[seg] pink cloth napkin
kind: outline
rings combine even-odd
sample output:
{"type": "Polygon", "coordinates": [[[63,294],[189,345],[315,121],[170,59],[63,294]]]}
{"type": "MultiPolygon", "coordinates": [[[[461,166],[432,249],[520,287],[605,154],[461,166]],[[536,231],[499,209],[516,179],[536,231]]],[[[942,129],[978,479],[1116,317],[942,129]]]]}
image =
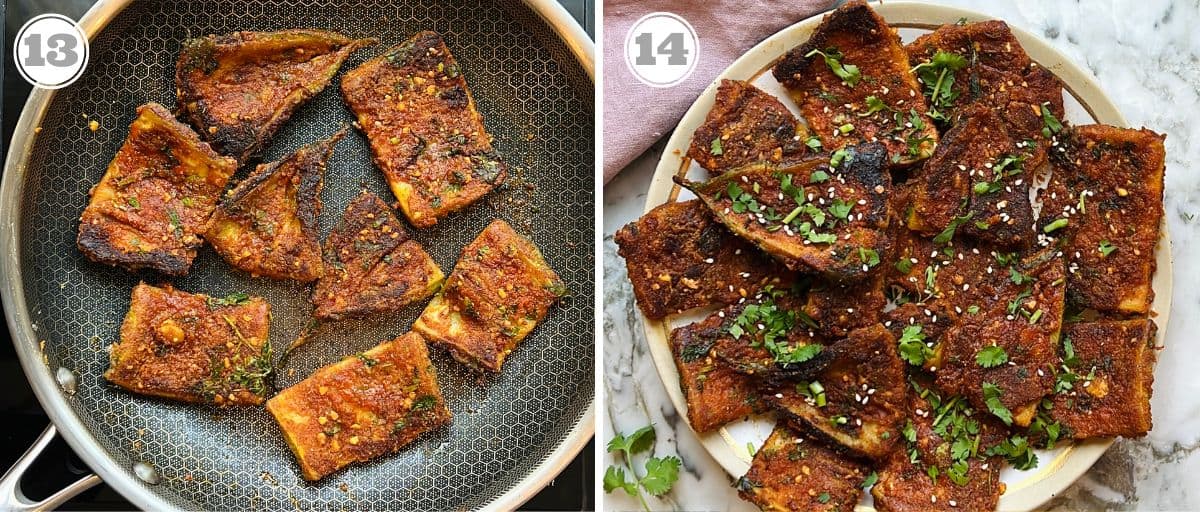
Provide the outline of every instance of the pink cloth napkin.
{"type": "Polygon", "coordinates": [[[674,127],[697,96],[734,60],[760,41],[786,27],[831,7],[834,0],[795,0],[781,1],[759,0],[722,0],[698,2],[683,2],[667,0],[604,0],[604,105],[604,177],[606,183],[624,167],[674,127]],[[646,14],[660,11],[672,12],[687,20],[695,29],[700,45],[696,70],[685,80],[671,88],[655,88],[642,84],[631,74],[624,61],[624,40],[632,24],[646,14]]]}

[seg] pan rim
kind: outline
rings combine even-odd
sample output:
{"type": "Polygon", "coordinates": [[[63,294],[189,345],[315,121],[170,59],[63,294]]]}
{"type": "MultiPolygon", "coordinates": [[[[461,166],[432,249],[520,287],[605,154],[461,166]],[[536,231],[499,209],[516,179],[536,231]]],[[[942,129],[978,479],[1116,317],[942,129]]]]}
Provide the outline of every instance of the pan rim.
{"type": "MultiPolygon", "coordinates": [[[[20,231],[17,219],[11,217],[0,223],[0,241],[9,249],[0,262],[0,302],[22,370],[38,401],[57,430],[74,452],[107,484],[136,506],[144,510],[181,510],[136,480],[129,470],[120,466],[100,448],[98,441],[71,408],[50,372],[37,353],[37,335],[29,318],[20,263],[20,231]]],[[[571,428],[564,439],[516,483],[481,508],[484,510],[510,510],[518,508],[551,482],[594,436],[595,398],[594,392],[584,412],[571,428]]],[[[4,163],[3,179],[0,183],[0,205],[18,205],[24,188],[24,173],[35,140],[34,131],[44,117],[56,91],[34,88],[21,111],[4,163]]],[[[594,85],[594,42],[561,4],[554,0],[522,0],[566,45],[594,85]]],[[[78,22],[89,40],[93,40],[108,24],[135,0],[98,0],[78,22]]],[[[14,215],[22,215],[18,208],[14,215]]]]}

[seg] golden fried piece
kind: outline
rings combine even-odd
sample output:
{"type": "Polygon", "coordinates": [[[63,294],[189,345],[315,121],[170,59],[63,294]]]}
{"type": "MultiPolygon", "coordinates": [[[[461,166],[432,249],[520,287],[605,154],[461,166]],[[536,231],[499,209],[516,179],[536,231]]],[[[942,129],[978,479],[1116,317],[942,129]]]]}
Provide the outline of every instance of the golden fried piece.
{"type": "Polygon", "coordinates": [[[76,246],[91,261],[122,267],[132,272],[146,267],[174,277],[186,274],[202,241],[199,237],[237,164],[233,159],[219,156],[189,128],[176,120],[164,107],[156,103],[149,103],[138,108],[138,116],[130,126],[130,133],[101,180],[90,192],[90,200],[81,217],[76,246]]]}
{"type": "Polygon", "coordinates": [[[1143,436],[1152,428],[1151,403],[1154,364],[1156,357],[1154,346],[1157,328],[1153,321],[1143,318],[1135,320],[1083,322],[1066,325],[1064,335],[1070,342],[1073,353],[1064,353],[1064,366],[1074,375],[1073,379],[1059,379],[1071,382],[1071,387],[1054,396],[1051,417],[1062,424],[1074,439],[1120,436],[1130,438],[1143,436]]]}
{"type": "Polygon", "coordinates": [[[878,472],[878,481],[871,490],[876,508],[882,512],[967,511],[995,510],[1002,490],[1000,478],[1004,457],[986,455],[987,448],[1001,442],[1005,433],[1002,427],[968,406],[958,397],[943,399],[925,389],[925,393],[909,392],[909,422],[905,429],[905,449],[895,451],[878,472]],[[928,396],[929,400],[921,398],[922,394],[928,396]]]}
{"type": "Polygon", "coordinates": [[[865,144],[849,150],[845,158],[832,167],[827,160],[812,158],[780,165],[754,164],[725,173],[704,183],[691,182],[676,176],[676,181],[696,193],[731,231],[753,243],[793,270],[806,270],[824,274],[828,279],[844,281],[861,279],[875,270],[889,247],[887,232],[890,214],[889,196],[891,183],[886,164],[886,151],[881,144],[865,144]]]}
{"type": "Polygon", "coordinates": [[[1053,174],[1048,188],[1040,194],[1044,203],[1038,223],[1050,239],[1058,239],[1068,265],[1068,299],[1073,305],[1109,313],[1146,314],[1155,298],[1151,283],[1156,267],[1155,249],[1160,236],[1165,165],[1164,136],[1146,129],[1136,130],[1099,125],[1078,126],[1060,137],[1050,152],[1053,174]]]}
{"type": "Polygon", "coordinates": [[[311,282],[322,276],[321,251],[318,236],[318,218],[322,205],[320,197],[326,164],[336,144],[347,133],[345,128],[328,138],[305,146],[279,161],[259,165],[249,176],[232,189],[213,214],[205,236],[223,258],[233,266],[256,276],[311,282]]]}
{"type": "Polygon", "coordinates": [[[657,206],[637,220],[618,230],[614,237],[619,253],[626,261],[628,273],[638,305],[647,318],[658,319],[694,308],[716,304],[730,304],[755,293],[765,285],[791,280],[791,273],[752,245],[729,232],[699,199],[681,202],[670,202],[657,206]]]}
{"type": "Polygon", "coordinates": [[[849,337],[828,348],[834,355],[830,366],[810,379],[778,387],[767,399],[798,428],[830,441],[864,457],[879,459],[889,454],[900,437],[906,413],[906,378],[904,365],[897,355],[896,340],[886,328],[879,324],[850,332],[849,337]]]}
{"type": "Polygon", "coordinates": [[[834,339],[845,337],[853,330],[877,324],[887,301],[884,293],[882,273],[877,273],[857,282],[843,283],[822,281],[813,285],[808,294],[803,312],[819,326],[814,330],[820,335],[834,339]]]}
{"type": "Polygon", "coordinates": [[[927,158],[937,144],[938,132],[927,114],[927,106],[897,34],[865,1],[853,0],[826,16],[806,43],[788,52],[773,68],[773,76],[787,88],[813,132],[829,152],[866,141],[878,141],[887,147],[888,163],[905,166],[927,158]]]}
{"type": "Polygon", "coordinates": [[[313,316],[320,320],[337,320],[384,312],[395,312],[407,305],[433,295],[445,280],[443,272],[418,242],[409,238],[407,232],[388,206],[375,194],[364,190],[348,205],[340,223],[329,235],[324,245],[324,274],[315,286],[311,299],[316,308],[313,316]]]}
{"type": "Polygon", "coordinates": [[[689,425],[698,433],[711,431],[727,423],[741,419],[765,409],[765,405],[760,399],[757,384],[751,377],[733,370],[713,353],[713,347],[720,338],[727,337],[725,316],[714,313],[702,321],[672,330],[670,337],[672,351],[680,377],[680,384],[687,401],[687,416],[689,425]]]}
{"type": "Polygon", "coordinates": [[[687,156],[712,173],[720,173],[733,168],[760,161],[778,162],[789,156],[806,152],[805,142],[808,136],[803,124],[776,98],[745,81],[725,79],[717,90],[713,108],[709,111],[703,124],[694,132],[687,156]]]}
{"type": "Polygon", "coordinates": [[[1003,122],[1014,139],[1033,141],[1028,169],[1036,169],[1044,160],[1047,138],[1041,133],[1044,126],[1042,106],[1047,104],[1055,120],[1064,118],[1062,84],[1052,73],[1031,60],[1003,21],[991,20],[975,23],[943,25],[933,32],[919,37],[905,48],[923,86],[922,90],[938,114],[933,117],[944,126],[951,127],[960,124],[963,111],[973,106],[981,106],[1004,113],[1003,122]]]}
{"type": "Polygon", "coordinates": [[[546,263],[537,247],[528,239],[518,234],[504,220],[495,220],[471,243],[464,248],[454,269],[442,289],[428,305],[412,328],[432,342],[445,346],[458,361],[478,369],[499,372],[505,359],[548,313],[550,307],[568,293],[564,284],[546,263]]]}
{"type": "Polygon", "coordinates": [[[1010,137],[1000,115],[995,111],[981,107],[965,110],[959,123],[945,135],[934,154],[917,173],[908,222],[909,229],[935,235],[955,225],[958,233],[1005,247],[1027,247],[1035,240],[1033,212],[1029,197],[1029,190],[1034,173],[1024,167],[1029,154],[1010,137]]]}
{"type": "Polygon", "coordinates": [[[185,41],[178,60],[175,77],[179,107],[186,117],[217,150],[243,162],[261,152],[269,140],[298,107],[323,90],[346,59],[356,50],[377,43],[375,39],[353,40],[337,33],[320,30],[295,29],[276,32],[236,32],[224,35],[210,35],[185,41]]]}
{"type": "Polygon", "coordinates": [[[938,347],[936,384],[946,392],[964,396],[981,411],[990,411],[1007,424],[1027,426],[1035,416],[1040,399],[1052,392],[1064,303],[1066,277],[1062,259],[1053,257],[1054,251],[1050,250],[1020,261],[1013,255],[966,252],[962,259],[938,272],[937,281],[945,302],[965,309],[965,314],[959,316],[959,324],[947,331],[938,347]]]}
{"type": "Polygon", "coordinates": [[[458,64],[439,35],[426,31],[347,72],[341,85],[344,98],[357,117],[358,126],[367,136],[376,164],[383,172],[405,216],[416,227],[430,227],[443,217],[473,203],[504,181],[508,168],[492,147],[492,137],[487,132],[458,64]]]}
{"type": "Polygon", "coordinates": [[[189,402],[213,403],[219,405],[256,405],[261,403],[269,391],[272,368],[272,349],[268,336],[271,306],[261,298],[235,294],[222,299],[179,291],[168,285],[161,288],[140,283],[133,289],[130,308],[120,329],[120,340],[111,347],[109,368],[103,375],[109,382],[136,393],[189,402]]]}
{"type": "Polygon", "coordinates": [[[307,378],[281,392],[267,402],[266,407],[279,424],[288,445],[295,455],[305,480],[315,481],[351,463],[365,461],[398,451],[424,433],[450,423],[451,416],[437,382],[436,371],[429,358],[424,340],[419,334],[410,332],[397,338],[319,369],[307,378]]]}
{"type": "Polygon", "coordinates": [[[798,434],[780,422],[755,455],[749,471],[735,483],[741,498],[751,502],[764,511],[852,511],[862,495],[861,485],[865,481],[868,468],[861,463],[824,446],[810,438],[798,434]]]}

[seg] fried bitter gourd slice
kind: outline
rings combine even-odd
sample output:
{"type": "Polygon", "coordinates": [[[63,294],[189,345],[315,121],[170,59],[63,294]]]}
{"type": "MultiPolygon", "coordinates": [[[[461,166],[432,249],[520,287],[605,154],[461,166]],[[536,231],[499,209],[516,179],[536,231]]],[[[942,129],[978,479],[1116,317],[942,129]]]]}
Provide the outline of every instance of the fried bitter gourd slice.
{"type": "Polygon", "coordinates": [[[240,32],[189,39],[185,41],[177,62],[175,79],[179,107],[186,117],[218,151],[244,162],[259,153],[298,107],[322,91],[352,52],[378,41],[374,39],[354,40],[340,34],[323,30],[295,29],[276,32],[240,32]]]}
{"type": "Polygon", "coordinates": [[[189,128],[178,121],[160,104],[151,103],[138,107],[138,116],[131,125],[129,135],[108,167],[101,181],[91,189],[89,202],[81,217],[77,241],[78,248],[90,260],[131,270],[152,269],[167,275],[177,276],[186,274],[202,241],[200,237],[229,179],[237,168],[237,161],[217,154],[189,128]]]}
{"type": "Polygon", "coordinates": [[[1045,115],[1061,120],[1064,114],[1062,84],[1054,74],[1031,60],[1003,21],[991,20],[974,23],[946,24],[916,39],[905,48],[931,107],[931,115],[941,127],[950,128],[961,123],[964,110],[978,105],[1002,113],[1003,122],[1014,139],[1024,142],[1031,153],[1028,169],[1035,169],[1043,162],[1049,137],[1043,134],[1045,115]]]}
{"type": "Polygon", "coordinates": [[[329,138],[309,144],[278,161],[258,165],[254,172],[236,186],[220,204],[210,220],[206,236],[218,254],[233,266],[256,276],[311,282],[321,277],[323,271],[319,241],[318,218],[322,205],[320,197],[326,164],[336,144],[348,130],[344,128],[329,138]]]}
{"type": "Polygon", "coordinates": [[[628,273],[638,305],[647,318],[657,319],[694,308],[716,304],[731,304],[753,294],[766,285],[790,279],[790,273],[780,264],[746,241],[732,234],[698,198],[690,201],[664,203],[656,207],[637,220],[618,230],[614,237],[620,255],[625,258],[628,273]]]}
{"type": "Polygon", "coordinates": [[[974,409],[961,397],[940,397],[929,388],[918,387],[909,394],[908,420],[903,432],[905,442],[904,449],[895,451],[878,471],[878,481],[870,491],[879,511],[901,512],[974,510],[995,510],[1002,490],[1000,474],[1004,460],[1001,456],[988,456],[988,449],[1003,441],[1004,428],[974,409]]]}
{"type": "Polygon", "coordinates": [[[1151,406],[1150,402],[1154,375],[1156,325],[1148,318],[1127,320],[1107,320],[1067,324],[1064,333],[1062,372],[1073,374],[1070,378],[1059,377],[1060,390],[1054,397],[1050,417],[1064,425],[1066,431],[1075,439],[1118,436],[1133,438],[1144,436],[1152,427],[1151,406]]]}
{"type": "Polygon", "coordinates": [[[825,368],[833,359],[833,353],[824,346],[831,340],[818,336],[813,329],[817,326],[800,311],[804,299],[803,291],[797,284],[786,287],[768,286],[743,302],[729,306],[717,312],[716,316],[723,321],[714,330],[713,353],[732,369],[767,383],[810,377],[825,368]]]}
{"type": "Polygon", "coordinates": [[[883,288],[884,284],[883,273],[879,272],[857,282],[845,283],[822,281],[815,282],[809,290],[803,312],[817,324],[816,333],[832,339],[846,337],[852,330],[873,325],[879,322],[880,316],[887,303],[883,288]]]}
{"type": "Polygon", "coordinates": [[[476,368],[498,373],[505,359],[548,313],[548,309],[568,293],[564,283],[546,262],[532,241],[516,233],[508,223],[502,220],[495,220],[471,243],[464,247],[455,267],[442,289],[428,305],[413,327],[430,341],[446,347],[456,360],[476,368]]]}
{"type": "Polygon", "coordinates": [[[853,510],[863,494],[861,487],[866,478],[868,468],[863,463],[840,453],[794,431],[781,421],[754,456],[749,471],[735,483],[741,498],[751,502],[764,511],[838,511],[853,510]]]}
{"type": "Polygon", "coordinates": [[[1030,246],[1036,237],[1029,193],[1034,171],[1025,169],[1028,152],[1010,137],[1000,116],[989,108],[977,107],[965,112],[963,120],[945,135],[934,154],[916,174],[908,223],[910,229],[933,235],[955,228],[958,233],[1001,246],[1020,248],[1030,246]]]}
{"type": "Polygon", "coordinates": [[[1048,242],[1057,242],[1067,259],[1068,271],[1067,295],[1070,303],[1079,308],[1119,314],[1147,314],[1154,299],[1152,280],[1156,267],[1155,252],[1163,216],[1163,191],[1165,167],[1164,136],[1145,129],[1124,129],[1101,125],[1077,126],[1059,137],[1049,156],[1053,169],[1051,182],[1041,194],[1043,205],[1039,224],[1048,242]]]}
{"type": "Polygon", "coordinates": [[[967,313],[959,316],[959,323],[946,332],[938,348],[940,364],[936,371],[936,383],[943,391],[964,396],[979,410],[991,412],[1007,424],[1027,427],[1034,417],[1041,399],[1052,392],[1064,306],[1066,276],[1062,258],[1054,257],[1056,251],[1049,250],[1021,259],[1014,253],[964,251],[963,258],[938,272],[939,289],[945,304],[966,305],[967,313]]]}
{"type": "Polygon", "coordinates": [[[905,367],[897,355],[896,340],[886,328],[878,324],[852,331],[847,338],[827,348],[833,355],[833,360],[828,367],[810,379],[786,384],[778,387],[767,400],[798,428],[839,445],[861,456],[879,460],[889,454],[899,439],[905,417],[906,401],[905,367]]]}
{"type": "Polygon", "coordinates": [[[939,133],[926,113],[927,107],[897,34],[865,1],[853,0],[827,15],[806,43],[788,52],[773,68],[773,75],[788,90],[809,126],[828,152],[866,141],[878,141],[886,146],[889,165],[906,166],[929,157],[937,143],[939,133]]]}
{"type": "Polygon", "coordinates": [[[727,423],[738,420],[765,409],[765,403],[761,400],[758,384],[752,377],[736,371],[712,352],[718,339],[728,336],[725,330],[725,315],[714,313],[701,321],[671,330],[670,338],[671,348],[680,377],[680,385],[687,402],[687,421],[695,432],[702,433],[711,431],[727,423]]]}
{"type": "Polygon", "coordinates": [[[808,135],[803,125],[777,98],[744,81],[727,79],[722,81],[716,93],[714,105],[707,115],[703,124],[694,132],[687,156],[712,173],[720,173],[733,168],[760,161],[778,162],[792,155],[801,154],[807,150],[805,143],[808,135]]]}
{"type": "Polygon", "coordinates": [[[886,150],[880,144],[865,144],[846,151],[843,157],[828,161],[822,158],[811,158],[784,164],[754,164],[725,173],[704,183],[697,183],[676,177],[676,181],[696,193],[731,231],[753,243],[791,269],[818,272],[833,280],[858,280],[877,269],[880,255],[885,254],[889,247],[887,230],[890,214],[889,194],[892,188],[886,165],[886,150]]]}
{"type": "Polygon", "coordinates": [[[425,31],[344,74],[341,85],[344,98],[356,115],[358,126],[367,136],[376,165],[381,169],[404,214],[415,227],[432,227],[441,218],[473,203],[504,181],[508,168],[493,148],[491,135],[487,132],[459,65],[438,33],[425,31]]]}
{"type": "Polygon", "coordinates": [[[135,393],[189,402],[211,403],[219,405],[256,405],[261,403],[270,390],[270,375],[272,371],[272,349],[269,340],[270,305],[261,298],[235,294],[225,298],[217,298],[175,290],[168,284],[162,288],[140,283],[132,290],[130,307],[120,330],[120,340],[110,348],[110,367],[104,374],[105,380],[135,393]]]}
{"type": "Polygon", "coordinates": [[[421,435],[451,422],[451,415],[439,388],[435,369],[429,358],[424,340],[418,333],[409,333],[319,369],[307,378],[284,390],[268,401],[266,407],[278,423],[286,441],[299,463],[303,477],[310,481],[318,480],[351,463],[366,461],[398,451],[421,435]]]}
{"type": "Polygon", "coordinates": [[[311,300],[316,307],[313,316],[319,320],[337,320],[384,312],[395,312],[407,305],[433,295],[444,281],[443,272],[417,241],[410,239],[403,225],[388,206],[376,195],[364,190],[347,206],[340,223],[330,234],[324,245],[324,273],[314,288],[311,300]]]}

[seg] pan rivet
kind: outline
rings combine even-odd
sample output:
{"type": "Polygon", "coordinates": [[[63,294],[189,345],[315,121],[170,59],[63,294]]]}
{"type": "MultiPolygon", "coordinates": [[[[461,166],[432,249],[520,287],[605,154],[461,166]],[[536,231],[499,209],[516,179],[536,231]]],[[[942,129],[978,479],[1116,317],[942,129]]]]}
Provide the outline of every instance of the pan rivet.
{"type": "Polygon", "coordinates": [[[143,481],[151,485],[158,485],[161,481],[161,477],[157,469],[149,463],[145,462],[138,462],[134,464],[133,469],[136,476],[143,481]]]}
{"type": "Polygon", "coordinates": [[[64,392],[68,395],[74,395],[77,390],[78,379],[74,372],[64,367],[59,367],[55,373],[56,380],[64,392]]]}

